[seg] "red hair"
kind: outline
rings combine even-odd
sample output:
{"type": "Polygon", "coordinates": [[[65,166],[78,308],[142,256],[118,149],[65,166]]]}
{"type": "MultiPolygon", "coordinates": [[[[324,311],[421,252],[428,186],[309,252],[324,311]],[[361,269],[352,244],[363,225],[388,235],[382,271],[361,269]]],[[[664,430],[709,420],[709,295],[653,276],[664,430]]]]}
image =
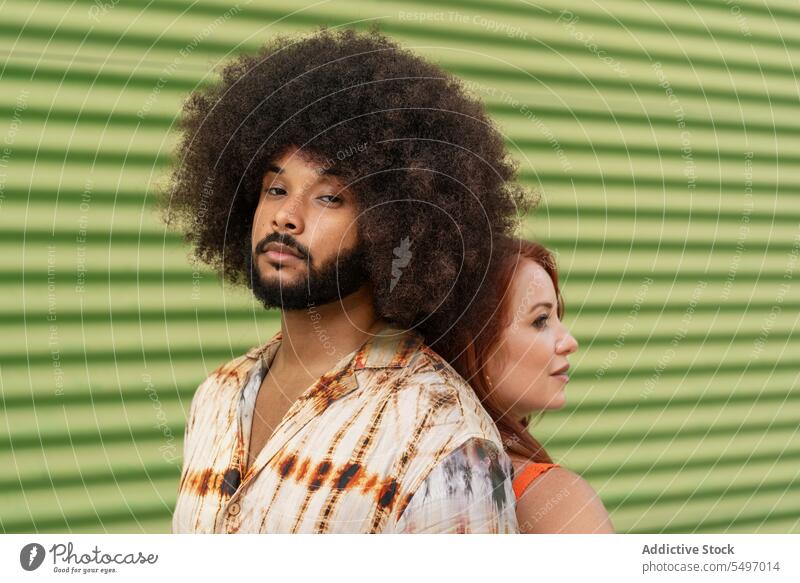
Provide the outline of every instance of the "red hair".
{"type": "Polygon", "coordinates": [[[464,318],[432,345],[471,386],[494,421],[501,435],[505,449],[535,462],[552,463],[552,460],[542,445],[530,434],[524,420],[514,419],[497,403],[492,386],[485,373],[485,368],[490,358],[498,349],[506,330],[512,323],[513,315],[510,303],[512,282],[520,259],[529,259],[540,265],[551,278],[556,293],[558,317],[563,318],[564,305],[559,286],[555,257],[547,248],[536,242],[513,238],[502,238],[492,256],[491,276],[488,285],[482,286],[482,296],[476,299],[482,306],[476,310],[490,315],[481,322],[480,328],[466,329],[473,318],[464,318]]]}

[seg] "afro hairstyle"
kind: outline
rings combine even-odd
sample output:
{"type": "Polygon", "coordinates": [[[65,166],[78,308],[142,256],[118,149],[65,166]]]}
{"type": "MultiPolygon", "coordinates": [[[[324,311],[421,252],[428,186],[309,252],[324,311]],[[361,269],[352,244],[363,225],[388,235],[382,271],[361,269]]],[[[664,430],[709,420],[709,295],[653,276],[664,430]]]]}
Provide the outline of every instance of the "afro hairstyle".
{"type": "Polygon", "coordinates": [[[469,94],[461,80],[387,38],[375,26],[366,31],[320,27],[306,36],[277,36],[253,54],[241,54],[225,65],[217,79],[196,89],[185,101],[178,124],[180,135],[173,169],[160,201],[163,219],[182,233],[194,256],[232,283],[246,284],[251,271],[249,250],[253,220],[267,164],[293,146],[324,165],[357,198],[359,243],[364,246],[375,310],[381,317],[435,339],[460,319],[485,317],[474,301],[486,277],[496,238],[512,234],[533,204],[528,192],[516,181],[516,162],[508,155],[503,137],[488,116],[481,101],[469,94]]]}

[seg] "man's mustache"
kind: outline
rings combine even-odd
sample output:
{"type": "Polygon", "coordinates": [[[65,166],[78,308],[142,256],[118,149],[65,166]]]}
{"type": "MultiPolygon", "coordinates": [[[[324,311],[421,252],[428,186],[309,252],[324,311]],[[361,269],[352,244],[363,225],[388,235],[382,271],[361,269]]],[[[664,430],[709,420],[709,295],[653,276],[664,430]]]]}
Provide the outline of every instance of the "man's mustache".
{"type": "Polygon", "coordinates": [[[258,255],[264,253],[267,245],[274,242],[284,245],[293,249],[300,255],[300,258],[307,258],[309,254],[307,249],[297,241],[290,235],[283,235],[276,233],[272,233],[260,241],[256,247],[256,254],[258,255]]]}

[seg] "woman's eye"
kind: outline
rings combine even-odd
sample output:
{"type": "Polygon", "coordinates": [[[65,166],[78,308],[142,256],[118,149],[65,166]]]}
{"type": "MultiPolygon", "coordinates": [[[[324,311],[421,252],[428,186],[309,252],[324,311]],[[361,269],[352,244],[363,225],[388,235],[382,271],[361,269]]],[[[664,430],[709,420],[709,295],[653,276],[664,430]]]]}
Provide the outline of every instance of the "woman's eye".
{"type": "Polygon", "coordinates": [[[548,319],[548,315],[547,314],[543,314],[534,320],[533,324],[532,324],[535,328],[540,329],[544,328],[548,319]]]}
{"type": "Polygon", "coordinates": [[[271,187],[265,190],[269,194],[276,195],[280,195],[287,194],[285,190],[279,187],[271,187]]]}

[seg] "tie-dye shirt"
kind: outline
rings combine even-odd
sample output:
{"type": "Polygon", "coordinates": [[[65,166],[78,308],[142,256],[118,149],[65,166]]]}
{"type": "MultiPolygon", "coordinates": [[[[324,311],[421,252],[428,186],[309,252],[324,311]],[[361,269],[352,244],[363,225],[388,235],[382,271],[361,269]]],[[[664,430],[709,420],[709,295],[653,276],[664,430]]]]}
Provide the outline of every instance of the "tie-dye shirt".
{"type": "Polygon", "coordinates": [[[423,343],[420,334],[388,325],[309,387],[295,401],[249,468],[245,467],[257,392],[282,339],[279,331],[269,342],[218,368],[198,388],[192,400],[185,433],[183,467],[171,529],[179,533],[517,533],[511,464],[494,424],[467,383],[442,358],[423,343]]]}

